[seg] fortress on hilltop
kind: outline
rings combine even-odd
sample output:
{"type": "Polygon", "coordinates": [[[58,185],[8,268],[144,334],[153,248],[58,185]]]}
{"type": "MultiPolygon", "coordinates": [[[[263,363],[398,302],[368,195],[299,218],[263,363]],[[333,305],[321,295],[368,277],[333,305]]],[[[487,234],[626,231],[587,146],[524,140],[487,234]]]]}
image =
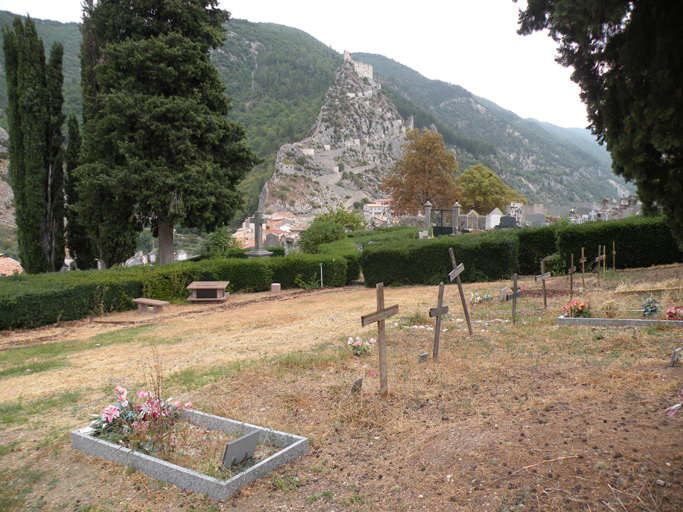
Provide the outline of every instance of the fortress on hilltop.
{"type": "Polygon", "coordinates": [[[371,65],[359,62],[354,61],[351,57],[350,53],[346,49],[344,52],[344,61],[351,63],[354,69],[358,75],[362,78],[367,78],[373,81],[373,68],[371,65]]]}

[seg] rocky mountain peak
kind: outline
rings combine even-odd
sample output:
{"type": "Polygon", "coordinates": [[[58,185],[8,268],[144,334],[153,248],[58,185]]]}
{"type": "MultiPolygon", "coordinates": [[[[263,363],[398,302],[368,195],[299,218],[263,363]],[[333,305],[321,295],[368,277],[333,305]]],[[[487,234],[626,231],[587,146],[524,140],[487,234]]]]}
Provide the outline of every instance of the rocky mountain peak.
{"type": "Polygon", "coordinates": [[[277,154],[274,173],[261,194],[259,209],[270,209],[276,211],[290,211],[296,214],[314,214],[326,212],[328,206],[335,208],[341,205],[349,209],[356,203],[369,202],[385,196],[378,189],[382,179],[400,156],[406,133],[412,126],[406,125],[393,104],[381,91],[381,86],[372,79],[372,67],[366,64],[359,66],[346,54],[343,63],[336,71],[334,85],[327,91],[324,102],[309,138],[297,143],[283,145],[277,154]]]}

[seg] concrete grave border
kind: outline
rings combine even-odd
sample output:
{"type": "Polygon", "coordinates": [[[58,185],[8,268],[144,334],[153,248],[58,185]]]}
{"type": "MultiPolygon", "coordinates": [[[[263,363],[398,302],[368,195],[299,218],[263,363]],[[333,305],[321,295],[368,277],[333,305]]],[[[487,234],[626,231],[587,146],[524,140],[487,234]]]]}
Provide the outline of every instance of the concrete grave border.
{"type": "Polygon", "coordinates": [[[308,438],[236,421],[197,411],[184,410],[180,414],[192,424],[203,428],[237,434],[246,434],[256,431],[260,432],[259,442],[273,444],[283,449],[251,467],[227,480],[220,480],[164,461],[157,458],[128,449],[91,436],[92,427],[86,426],[71,432],[71,443],[73,447],[87,454],[129,467],[148,476],[200,494],[204,494],[215,500],[226,500],[243,487],[279,467],[307,453],[309,448],[308,438]]]}
{"type": "Polygon", "coordinates": [[[557,318],[557,325],[577,325],[600,326],[633,326],[638,327],[659,326],[657,325],[683,328],[683,321],[677,320],[658,320],[636,319],[593,318],[573,318],[562,315],[557,318]]]}

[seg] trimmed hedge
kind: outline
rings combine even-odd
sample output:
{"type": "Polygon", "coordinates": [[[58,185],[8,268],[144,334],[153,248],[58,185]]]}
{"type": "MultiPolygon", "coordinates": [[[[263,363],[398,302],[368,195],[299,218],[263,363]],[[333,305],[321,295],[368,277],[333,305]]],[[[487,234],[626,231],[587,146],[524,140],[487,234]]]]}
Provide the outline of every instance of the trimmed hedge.
{"type": "Polygon", "coordinates": [[[583,246],[587,262],[587,267],[591,269],[595,267],[594,259],[598,256],[598,246],[607,246],[607,266],[612,267],[612,242],[616,243],[616,267],[620,269],[646,267],[683,261],[683,254],[664,219],[660,217],[630,217],[620,220],[564,226],[557,230],[557,250],[565,261],[569,262],[572,253],[577,264],[583,246]]]}
{"type": "Polygon", "coordinates": [[[513,231],[519,239],[519,273],[522,275],[533,275],[540,274],[540,264],[541,260],[557,252],[557,228],[553,225],[548,226],[531,228],[527,227],[513,231]]]}
{"type": "Polygon", "coordinates": [[[2,278],[2,289],[0,293],[0,330],[15,328],[30,328],[62,321],[80,319],[92,314],[135,308],[131,300],[137,297],[148,297],[160,300],[183,301],[189,296],[186,286],[193,281],[230,281],[229,290],[252,292],[269,290],[272,282],[280,282],[283,289],[319,285],[321,262],[323,266],[324,284],[328,287],[341,287],[346,283],[347,265],[345,258],[336,258],[330,255],[293,255],[283,258],[274,257],[253,259],[219,258],[200,261],[187,261],[161,267],[141,267],[31,275],[24,275],[2,278]]]}
{"type": "Polygon", "coordinates": [[[453,247],[456,262],[464,264],[465,270],[460,275],[461,281],[468,282],[508,279],[517,269],[518,263],[519,238],[512,232],[492,232],[480,234],[451,237],[442,237],[425,240],[411,240],[365,246],[360,259],[366,286],[371,287],[382,281],[385,285],[436,284],[442,281],[448,282],[448,274],[452,269],[448,248],[453,247]]]}

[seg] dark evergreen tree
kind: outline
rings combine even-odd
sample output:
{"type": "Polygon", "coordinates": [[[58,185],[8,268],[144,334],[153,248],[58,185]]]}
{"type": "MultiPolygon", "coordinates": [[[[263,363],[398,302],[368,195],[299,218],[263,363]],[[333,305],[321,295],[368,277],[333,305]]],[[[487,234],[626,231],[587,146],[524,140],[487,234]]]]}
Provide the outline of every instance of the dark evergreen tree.
{"type": "Polygon", "coordinates": [[[9,106],[7,112],[9,132],[10,180],[14,192],[18,233],[19,252],[22,264],[27,272],[33,273],[60,270],[64,256],[64,204],[61,126],[63,122],[62,107],[63,102],[62,91],[63,78],[62,69],[63,49],[61,43],[55,43],[52,48],[49,64],[46,64],[43,44],[37,34],[34,22],[29,17],[24,25],[20,17],[15,17],[12,28],[3,29],[9,106]]]}
{"type": "Polygon", "coordinates": [[[78,120],[75,115],[71,114],[68,119],[67,125],[68,133],[68,141],[65,156],[65,194],[67,205],[66,212],[66,244],[69,249],[70,256],[75,259],[77,267],[81,270],[95,268],[96,258],[92,240],[80,219],[76,208],[70,205],[78,205],[77,185],[73,172],[80,164],[80,153],[82,142],[78,120]]]}
{"type": "Polygon", "coordinates": [[[559,44],[558,62],[574,69],[572,80],[581,86],[581,97],[586,105],[592,131],[606,145],[612,156],[614,172],[635,183],[646,210],[653,211],[661,207],[675,236],[683,247],[683,117],[683,39],[680,21],[683,16],[683,3],[679,0],[596,0],[588,2],[577,2],[573,0],[529,0],[526,10],[520,12],[520,34],[548,29],[552,38],[559,44]]]}
{"type": "Polygon", "coordinates": [[[222,24],[230,14],[218,9],[216,0],[195,0],[184,2],[165,0],[132,0],[124,5],[115,0],[101,0],[95,5],[86,3],[83,30],[82,66],[84,94],[84,161],[75,173],[79,181],[80,209],[95,235],[102,258],[110,265],[133,253],[137,239],[133,230],[139,230],[143,221],[151,221],[159,237],[159,260],[162,265],[173,261],[173,225],[195,227],[211,231],[229,221],[243,202],[234,187],[259,160],[244,146],[244,129],[225,118],[231,108],[215,69],[209,59],[209,51],[220,46],[223,40],[222,24]],[[119,251],[116,257],[106,250],[106,245],[119,251]],[[120,251],[124,246],[131,249],[126,255],[120,251]]]}

